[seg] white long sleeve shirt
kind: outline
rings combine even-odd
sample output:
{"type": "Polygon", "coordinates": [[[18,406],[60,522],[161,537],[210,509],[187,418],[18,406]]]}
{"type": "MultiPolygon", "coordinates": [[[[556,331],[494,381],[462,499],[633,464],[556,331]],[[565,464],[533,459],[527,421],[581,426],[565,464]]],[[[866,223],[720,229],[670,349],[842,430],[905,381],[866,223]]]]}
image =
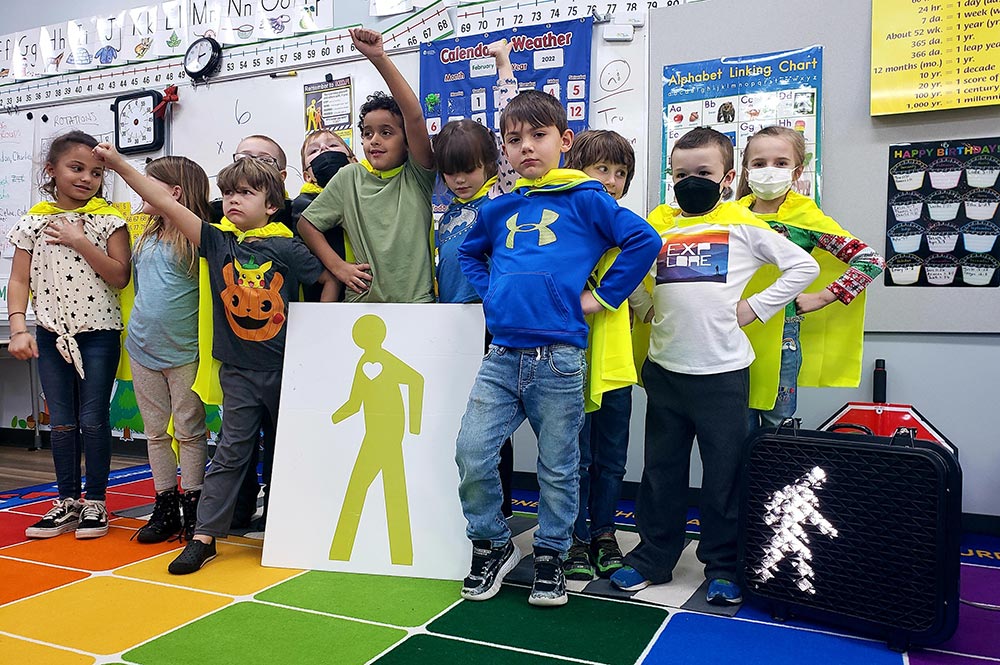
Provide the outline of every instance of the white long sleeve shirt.
{"type": "Polygon", "coordinates": [[[764,321],[777,314],[818,276],[819,266],[809,254],[782,236],[746,217],[753,214],[734,203],[723,203],[702,217],[682,217],[664,205],[654,210],[650,218],[655,227],[664,229],[660,234],[664,244],[651,271],[655,284],[652,295],[636,298],[637,314],[644,316],[652,304],[654,313],[648,358],[669,371],[688,374],[713,374],[742,369],[749,366],[755,358],[751,344],[737,323],[736,306],[755,271],[768,264],[774,265],[782,274],[770,287],[748,297],[748,302],[759,320],[764,321]]]}

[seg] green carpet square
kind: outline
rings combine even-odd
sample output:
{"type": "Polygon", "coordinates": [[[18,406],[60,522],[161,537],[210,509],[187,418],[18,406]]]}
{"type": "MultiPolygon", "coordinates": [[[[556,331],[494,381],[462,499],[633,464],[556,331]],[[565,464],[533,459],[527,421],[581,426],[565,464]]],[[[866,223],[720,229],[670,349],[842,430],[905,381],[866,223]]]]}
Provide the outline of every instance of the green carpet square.
{"type": "Polygon", "coordinates": [[[539,608],[527,604],[528,589],[505,586],[495,598],[481,602],[463,602],[429,625],[428,630],[433,633],[452,635],[476,640],[615,665],[630,665],[635,662],[669,614],[664,609],[628,603],[571,595],[567,605],[556,608],[539,608]]]}
{"type": "Polygon", "coordinates": [[[444,663],[474,663],[478,665],[566,665],[567,661],[454,640],[425,635],[415,635],[380,658],[372,665],[440,665],[444,663]]]}
{"type": "Polygon", "coordinates": [[[399,626],[413,627],[422,625],[460,599],[461,582],[401,577],[314,571],[292,579],[256,595],[255,599],[286,605],[399,626]]]}
{"type": "Polygon", "coordinates": [[[339,665],[362,665],[407,635],[405,631],[242,601],[154,640],[125,654],[126,660],[144,665],[229,665],[233,663],[294,663],[298,665],[335,662],[339,665]]]}

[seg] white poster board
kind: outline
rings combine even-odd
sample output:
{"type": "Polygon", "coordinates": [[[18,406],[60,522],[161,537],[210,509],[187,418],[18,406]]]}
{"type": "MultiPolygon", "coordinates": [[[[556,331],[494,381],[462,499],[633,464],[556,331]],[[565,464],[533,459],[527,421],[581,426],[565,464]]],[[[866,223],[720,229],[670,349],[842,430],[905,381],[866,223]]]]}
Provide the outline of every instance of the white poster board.
{"type": "Polygon", "coordinates": [[[410,304],[386,305],[293,303],[290,310],[282,390],[263,565],[269,566],[444,579],[462,579],[468,571],[471,550],[458,497],[458,470],[454,460],[455,442],[466,403],[482,358],[484,334],[482,308],[478,305],[410,304]]]}

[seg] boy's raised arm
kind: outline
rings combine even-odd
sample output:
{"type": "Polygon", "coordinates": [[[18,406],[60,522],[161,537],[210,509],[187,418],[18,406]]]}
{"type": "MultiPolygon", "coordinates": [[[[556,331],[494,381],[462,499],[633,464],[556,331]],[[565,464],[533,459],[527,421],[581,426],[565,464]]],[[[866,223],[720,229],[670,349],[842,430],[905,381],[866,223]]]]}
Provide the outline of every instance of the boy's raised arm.
{"type": "Polygon", "coordinates": [[[96,158],[103,162],[106,167],[118,173],[137,194],[161,213],[162,217],[169,223],[176,226],[196,247],[200,245],[203,220],[174,199],[169,191],[154,183],[134,168],[108,143],[101,143],[92,150],[96,158]]]}
{"type": "Polygon", "coordinates": [[[426,169],[433,168],[433,153],[425,121],[419,101],[409,84],[383,49],[382,35],[377,31],[364,28],[355,28],[350,31],[355,48],[364,55],[378,70],[399,107],[404,119],[407,144],[409,153],[417,163],[426,169]]]}

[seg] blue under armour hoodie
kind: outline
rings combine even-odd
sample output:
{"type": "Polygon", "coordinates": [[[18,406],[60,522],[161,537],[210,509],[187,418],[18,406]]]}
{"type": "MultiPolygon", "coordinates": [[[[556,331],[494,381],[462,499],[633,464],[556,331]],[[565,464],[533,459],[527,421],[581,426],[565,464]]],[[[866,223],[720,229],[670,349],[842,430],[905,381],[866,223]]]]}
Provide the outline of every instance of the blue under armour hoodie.
{"type": "Polygon", "coordinates": [[[530,348],[560,343],[586,348],[588,331],[579,299],[598,260],[611,247],[621,247],[621,252],[593,294],[609,310],[620,306],[648,272],[663,244],[659,236],[645,220],[617,204],[600,183],[577,170],[555,169],[533,183],[529,183],[485,204],[480,211],[480,218],[458,250],[461,269],[482,298],[487,326],[497,345],[515,348],[530,348]]]}

